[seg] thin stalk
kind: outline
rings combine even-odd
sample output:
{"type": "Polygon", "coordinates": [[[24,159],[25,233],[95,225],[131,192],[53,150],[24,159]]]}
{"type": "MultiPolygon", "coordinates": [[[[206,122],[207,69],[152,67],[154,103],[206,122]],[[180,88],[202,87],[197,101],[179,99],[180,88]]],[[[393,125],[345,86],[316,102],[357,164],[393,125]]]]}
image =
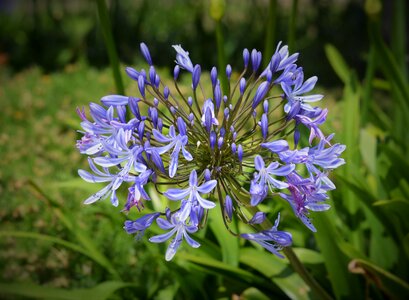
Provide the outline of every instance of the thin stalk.
{"type": "Polygon", "coordinates": [[[310,274],[306,269],[295,253],[292,249],[291,247],[287,247],[282,250],[288,259],[295,272],[297,272],[300,276],[305,282],[312,290],[318,298],[323,299],[333,299],[326,291],[310,274]]]}
{"type": "Polygon", "coordinates": [[[115,83],[116,87],[117,93],[123,95],[124,93],[124,87],[119,67],[119,61],[118,56],[115,45],[111,29],[111,25],[105,0],[96,0],[97,7],[98,11],[98,14],[101,26],[105,44],[108,54],[115,83]]]}
{"type": "Polygon", "coordinates": [[[218,56],[218,67],[219,77],[221,80],[221,84],[224,95],[229,95],[229,83],[227,77],[225,73],[226,63],[226,56],[224,46],[224,38],[223,36],[221,20],[217,20],[216,23],[216,27],[215,31],[216,35],[217,50],[218,56]]]}

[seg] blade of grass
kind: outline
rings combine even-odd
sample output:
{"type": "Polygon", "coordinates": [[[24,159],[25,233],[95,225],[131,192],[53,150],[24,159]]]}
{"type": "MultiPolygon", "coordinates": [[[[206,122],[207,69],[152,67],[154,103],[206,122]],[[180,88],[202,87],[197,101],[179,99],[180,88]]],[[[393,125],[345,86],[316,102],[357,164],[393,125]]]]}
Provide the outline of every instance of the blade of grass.
{"type": "Polygon", "coordinates": [[[349,260],[338,247],[337,241],[342,241],[342,240],[335,228],[334,221],[335,216],[333,212],[328,212],[328,214],[314,214],[314,223],[317,229],[315,236],[318,246],[324,258],[324,261],[333,290],[337,299],[347,299],[352,298],[359,299],[363,299],[362,289],[360,289],[360,284],[357,278],[350,273],[348,271],[347,267],[349,260]],[[328,215],[332,213],[332,218],[328,215]]]}
{"type": "MultiPolygon", "coordinates": [[[[343,102],[343,109],[345,113],[343,115],[343,141],[347,147],[344,156],[347,163],[343,168],[345,178],[352,178],[355,172],[354,167],[360,165],[360,148],[359,150],[360,132],[359,120],[360,114],[360,87],[357,79],[354,73],[352,71],[348,77],[349,79],[344,89],[343,102]]],[[[351,225],[350,223],[352,244],[359,250],[363,250],[363,238],[362,233],[359,229],[361,220],[359,219],[357,214],[360,209],[359,205],[360,201],[353,192],[348,189],[342,189],[344,202],[351,216],[351,225]]]]}
{"type": "Polygon", "coordinates": [[[325,52],[328,60],[331,65],[331,66],[337,75],[341,80],[344,84],[348,84],[350,76],[350,71],[348,66],[339,52],[334,46],[330,44],[326,44],[325,47],[325,52]]]}
{"type": "MultiPolygon", "coordinates": [[[[215,208],[210,211],[210,216],[209,225],[219,244],[221,249],[223,261],[224,262],[232,266],[238,266],[239,256],[239,239],[228,232],[225,227],[223,220],[223,216],[221,212],[220,204],[218,202],[215,208]]],[[[234,224],[230,225],[234,227],[234,224]]]]}
{"type": "Polygon", "coordinates": [[[257,271],[269,278],[291,299],[309,299],[308,295],[310,291],[309,286],[305,284],[299,275],[295,273],[287,273],[289,266],[284,260],[279,259],[267,252],[249,248],[243,248],[240,253],[240,262],[257,271]]]}

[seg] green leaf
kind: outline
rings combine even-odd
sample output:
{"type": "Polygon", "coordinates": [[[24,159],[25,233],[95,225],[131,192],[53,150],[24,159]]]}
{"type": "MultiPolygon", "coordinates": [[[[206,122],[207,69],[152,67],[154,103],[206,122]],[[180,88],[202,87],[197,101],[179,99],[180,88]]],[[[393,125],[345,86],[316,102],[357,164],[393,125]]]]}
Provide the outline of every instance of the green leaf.
{"type": "Polygon", "coordinates": [[[339,78],[346,84],[349,82],[350,76],[350,71],[348,66],[339,52],[334,46],[330,44],[326,44],[325,47],[325,51],[327,58],[330,62],[331,66],[339,78]]]}
{"type": "Polygon", "coordinates": [[[185,253],[182,258],[181,256],[179,259],[188,261],[200,265],[205,266],[218,271],[225,274],[242,279],[249,282],[255,281],[255,276],[249,272],[243,270],[237,267],[234,267],[222,262],[209,257],[205,257],[185,253]]]}
{"type": "Polygon", "coordinates": [[[327,214],[318,213],[314,214],[314,223],[317,229],[317,233],[315,235],[319,249],[320,249],[323,256],[328,276],[337,299],[345,298],[346,299],[350,298],[361,299],[363,298],[362,290],[356,277],[349,273],[347,267],[349,260],[347,256],[340,250],[338,243],[343,240],[335,229],[334,220],[334,215],[331,216],[330,210],[327,214]]]}
{"type": "MultiPolygon", "coordinates": [[[[215,209],[210,210],[209,215],[209,225],[219,244],[221,248],[223,261],[228,264],[234,266],[238,266],[239,256],[239,239],[228,232],[225,227],[223,220],[223,216],[221,212],[220,204],[217,202],[215,209]]],[[[231,223],[230,226],[234,227],[234,223],[231,223]]]]}
{"type": "Polygon", "coordinates": [[[377,155],[376,156],[377,146],[376,135],[367,128],[364,129],[361,129],[360,136],[360,151],[363,161],[373,175],[376,175],[377,155]]]}
{"type": "Polygon", "coordinates": [[[25,297],[48,299],[63,300],[79,300],[98,299],[103,300],[107,299],[118,290],[128,287],[138,288],[137,284],[113,281],[107,281],[89,289],[76,289],[70,290],[59,288],[37,285],[29,283],[0,283],[0,295],[24,296],[25,297]]]}
{"type": "Polygon", "coordinates": [[[245,300],[267,300],[271,299],[259,290],[253,287],[249,288],[248,288],[241,293],[240,298],[240,299],[245,300]]]}
{"type": "Polygon", "coordinates": [[[243,248],[240,253],[240,262],[253,269],[259,272],[268,278],[270,278],[290,299],[309,299],[310,288],[305,283],[298,274],[291,272],[287,261],[276,257],[272,254],[268,252],[262,251],[252,248],[243,248]]]}
{"type": "MultiPolygon", "coordinates": [[[[360,140],[360,91],[361,89],[355,74],[351,72],[345,85],[343,99],[343,108],[346,113],[343,114],[343,138],[342,142],[347,145],[347,149],[343,155],[347,164],[343,168],[343,173],[346,178],[351,178],[355,173],[355,168],[361,164],[359,144],[360,140]]],[[[343,197],[345,201],[345,205],[350,215],[355,216],[361,208],[359,207],[360,203],[355,194],[348,189],[342,189],[343,197]]],[[[352,242],[357,249],[363,249],[363,237],[360,230],[351,230],[351,236],[352,242]]],[[[359,218],[351,218],[350,228],[355,229],[361,226],[359,218]]]]}
{"type": "Polygon", "coordinates": [[[300,259],[302,263],[307,264],[320,264],[324,263],[324,260],[322,254],[313,250],[305,248],[293,248],[293,250],[296,254],[299,259],[300,259]]]}

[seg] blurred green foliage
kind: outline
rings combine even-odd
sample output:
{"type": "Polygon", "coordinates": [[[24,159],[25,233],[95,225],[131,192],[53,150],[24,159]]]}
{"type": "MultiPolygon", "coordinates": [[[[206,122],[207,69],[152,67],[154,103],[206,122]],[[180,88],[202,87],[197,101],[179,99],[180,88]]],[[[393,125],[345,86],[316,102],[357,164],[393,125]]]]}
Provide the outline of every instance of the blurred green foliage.
{"type": "MultiPolygon", "coordinates": [[[[211,215],[208,229],[197,235],[202,247],[192,251],[184,247],[171,263],[164,263],[164,246],[136,241],[121,230],[123,220],[137,217],[137,211],[127,216],[116,210],[107,201],[86,207],[81,204],[83,199],[99,187],[82,182],[76,171],[87,164],[75,149],[76,132],[80,125],[74,109],[116,91],[110,70],[104,68],[108,62],[94,2],[37,1],[4,1],[0,11],[0,51],[2,60],[0,94],[2,106],[0,118],[0,296],[16,299],[36,298],[51,299],[228,299],[239,295],[243,299],[317,299],[311,290],[291,268],[287,259],[278,259],[255,245],[224,236],[223,224],[211,215]]],[[[294,37],[294,48],[301,51],[301,59],[307,73],[318,75],[325,88],[321,88],[326,97],[322,104],[331,110],[324,132],[337,132],[336,140],[347,145],[346,166],[334,176],[338,189],[332,193],[331,210],[326,214],[312,215],[319,233],[312,235],[297,221],[283,201],[264,209],[271,218],[282,208],[283,228],[293,231],[295,253],[318,282],[333,298],[409,299],[409,166],[407,155],[409,148],[409,96],[405,2],[397,0],[392,4],[369,0],[364,5],[355,1],[295,1],[298,10],[282,1],[225,1],[224,14],[219,23],[223,46],[216,47],[216,24],[207,1],[110,1],[110,16],[120,61],[140,64],[137,58],[139,41],[146,41],[150,47],[154,61],[167,67],[159,71],[166,80],[170,80],[169,62],[174,58],[170,45],[180,43],[189,50],[194,61],[204,62],[204,68],[215,64],[222,50],[228,61],[237,68],[243,46],[263,48],[273,31],[276,40],[294,37]],[[394,16],[390,32],[382,21],[386,16],[394,16]],[[275,16],[277,23],[267,23],[267,16],[275,16]]],[[[126,77],[124,84],[127,94],[137,94],[137,86],[126,77]]],[[[160,198],[153,197],[144,212],[163,204],[160,198]]],[[[223,5],[224,1],[214,1],[212,10],[223,5]]],[[[154,226],[154,234],[161,230],[154,226]]]]}

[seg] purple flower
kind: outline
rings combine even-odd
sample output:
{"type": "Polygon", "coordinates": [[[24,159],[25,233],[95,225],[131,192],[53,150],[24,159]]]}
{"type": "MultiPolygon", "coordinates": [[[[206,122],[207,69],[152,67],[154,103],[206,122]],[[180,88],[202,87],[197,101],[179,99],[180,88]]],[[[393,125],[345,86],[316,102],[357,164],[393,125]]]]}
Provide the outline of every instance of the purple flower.
{"type": "Polygon", "coordinates": [[[142,53],[142,54],[149,65],[153,65],[150,53],[148,48],[145,43],[140,43],[140,49],[142,53]]]}
{"type": "Polygon", "coordinates": [[[253,225],[255,224],[259,224],[263,223],[266,218],[266,214],[263,212],[257,212],[248,223],[253,225]]]}
{"type": "Polygon", "coordinates": [[[259,103],[263,100],[269,90],[270,86],[270,84],[268,81],[264,81],[264,82],[260,84],[253,99],[253,103],[252,105],[253,109],[257,107],[259,103]]]}
{"type": "Polygon", "coordinates": [[[233,210],[233,205],[231,197],[228,195],[227,194],[225,199],[224,206],[225,204],[224,210],[229,220],[232,220],[233,210]]]}
{"type": "Polygon", "coordinates": [[[187,151],[185,147],[188,142],[188,137],[180,132],[177,136],[173,124],[169,129],[169,134],[167,137],[154,128],[152,131],[153,135],[156,140],[160,143],[168,143],[168,145],[160,147],[154,148],[160,155],[167,152],[173,148],[173,152],[171,154],[171,161],[169,165],[169,175],[171,178],[175,176],[178,164],[178,160],[180,149],[183,155],[186,160],[191,161],[193,158],[191,154],[187,151]]]}
{"type": "Polygon", "coordinates": [[[91,169],[95,174],[95,175],[88,172],[80,169],[78,172],[82,179],[88,182],[92,183],[96,183],[109,182],[109,184],[97,192],[92,195],[84,201],[84,204],[91,204],[101,199],[104,199],[110,196],[111,202],[114,206],[118,206],[119,202],[115,192],[124,181],[129,182],[134,181],[135,177],[126,173],[127,172],[122,171],[116,174],[111,174],[109,170],[104,167],[102,171],[97,168],[90,158],[88,160],[91,169]]]}
{"type": "Polygon", "coordinates": [[[220,124],[219,123],[216,117],[215,118],[214,105],[211,99],[207,99],[204,104],[202,108],[202,114],[203,112],[202,119],[201,119],[203,124],[207,129],[210,133],[210,129],[212,125],[214,125],[218,126],[220,124]]]}
{"type": "MultiPolygon", "coordinates": [[[[257,184],[261,186],[268,186],[272,190],[274,186],[274,188],[283,189],[288,187],[288,184],[282,181],[280,181],[274,178],[273,175],[278,176],[285,176],[292,172],[295,168],[295,165],[291,164],[282,166],[277,162],[271,162],[266,169],[263,158],[261,156],[257,155],[254,160],[255,167],[257,171],[254,175],[254,180],[252,181],[252,185],[257,184]]],[[[254,193],[253,195],[250,191],[251,197],[252,195],[251,202],[252,206],[256,205],[265,198],[261,199],[260,194],[254,193]]]]}
{"type": "Polygon", "coordinates": [[[309,141],[310,145],[315,137],[319,137],[321,140],[325,140],[325,136],[318,126],[322,125],[325,122],[328,111],[329,110],[325,109],[320,112],[320,113],[314,120],[309,117],[302,115],[298,115],[296,116],[297,120],[303,124],[310,129],[310,134],[309,141]]]}
{"type": "Polygon", "coordinates": [[[123,211],[129,211],[131,207],[135,206],[136,207],[140,210],[140,206],[144,207],[140,200],[142,198],[146,200],[150,200],[149,196],[144,189],[144,185],[148,182],[149,178],[153,172],[151,170],[147,170],[138,176],[137,176],[133,185],[128,189],[129,191],[126,204],[125,205],[123,211]]]}
{"type": "Polygon", "coordinates": [[[182,189],[168,189],[164,194],[167,198],[174,201],[181,200],[187,198],[186,204],[183,208],[180,213],[180,219],[185,220],[188,216],[190,214],[191,208],[197,202],[202,208],[206,209],[210,209],[215,207],[215,203],[205,199],[201,197],[199,193],[204,194],[210,193],[214,189],[217,184],[217,180],[210,180],[198,186],[198,182],[196,170],[192,170],[190,174],[189,181],[189,187],[182,189]]]}
{"type": "Polygon", "coordinates": [[[192,63],[189,57],[189,52],[185,51],[181,46],[182,45],[173,45],[173,47],[176,51],[177,53],[176,57],[176,61],[175,61],[181,68],[185,69],[191,73],[193,73],[194,68],[192,63]]]}
{"type": "Polygon", "coordinates": [[[161,214],[157,212],[155,213],[147,214],[140,218],[134,221],[126,220],[124,223],[124,227],[123,227],[128,234],[136,234],[136,239],[138,240],[142,238],[146,229],[150,227],[154,220],[156,220],[161,214]]]}
{"type": "Polygon", "coordinates": [[[257,233],[253,233],[241,234],[241,237],[246,239],[252,241],[256,242],[266,249],[280,258],[285,258],[278,251],[285,247],[291,246],[292,242],[292,236],[290,233],[282,231],[278,231],[277,228],[279,224],[280,214],[278,216],[273,227],[271,229],[262,231],[257,233]]]}
{"type": "Polygon", "coordinates": [[[189,245],[194,248],[200,247],[200,244],[191,238],[189,234],[196,232],[198,229],[197,225],[195,225],[182,219],[178,213],[176,213],[168,220],[158,218],[157,223],[160,228],[164,230],[171,230],[164,234],[151,237],[148,241],[155,243],[162,243],[168,240],[174,235],[175,236],[170,243],[167,249],[165,256],[166,261],[170,261],[174,256],[179,248],[184,238],[189,245]]]}
{"type": "Polygon", "coordinates": [[[306,111],[313,111],[314,109],[308,103],[319,101],[323,98],[323,95],[318,94],[312,95],[302,95],[309,92],[314,88],[314,87],[318,79],[316,76],[311,77],[303,83],[303,74],[301,71],[297,78],[293,88],[285,82],[280,83],[285,95],[288,102],[284,107],[285,112],[289,115],[289,119],[300,113],[301,108],[306,111]]]}

